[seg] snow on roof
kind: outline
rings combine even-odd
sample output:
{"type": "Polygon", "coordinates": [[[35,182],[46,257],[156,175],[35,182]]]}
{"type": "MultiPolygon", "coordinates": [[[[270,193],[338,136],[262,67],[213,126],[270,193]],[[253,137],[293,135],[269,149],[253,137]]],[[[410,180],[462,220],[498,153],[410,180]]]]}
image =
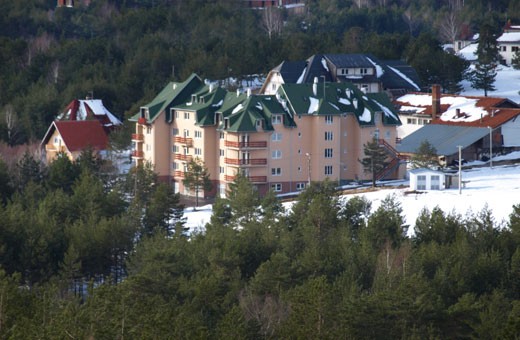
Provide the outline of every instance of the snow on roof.
{"type": "Polygon", "coordinates": [[[421,113],[425,111],[427,109],[423,107],[419,107],[409,106],[404,105],[400,107],[400,111],[402,112],[413,111],[411,112],[421,113]]]}
{"type": "Polygon", "coordinates": [[[310,104],[309,106],[308,113],[312,113],[318,111],[319,107],[319,101],[318,99],[313,97],[309,97],[310,104]]]}
{"type": "Polygon", "coordinates": [[[232,114],[239,112],[242,108],[243,110],[243,106],[241,102],[240,104],[239,104],[232,110],[232,114]]]}
{"type": "Polygon", "coordinates": [[[374,62],[374,61],[367,57],[367,60],[372,64],[373,64],[376,69],[376,73],[378,79],[379,78],[384,74],[384,71],[382,67],[374,62]]]}
{"type": "Polygon", "coordinates": [[[463,97],[445,97],[441,99],[441,104],[448,104],[451,106],[441,115],[440,119],[444,121],[466,122],[470,122],[475,121],[489,114],[484,108],[476,106],[478,99],[470,99],[463,97]]]}
{"type": "Polygon", "coordinates": [[[503,33],[498,39],[497,37],[497,42],[520,42],[520,32],[506,32],[508,33],[503,33]]]}
{"type": "Polygon", "coordinates": [[[388,65],[388,67],[403,79],[413,86],[416,90],[420,90],[420,87],[412,80],[404,74],[397,69],[388,65]]]}
{"type": "Polygon", "coordinates": [[[296,84],[300,84],[303,83],[304,76],[306,72],[306,68],[304,67],[301,74],[298,79],[297,78],[296,84]]]}
{"type": "Polygon", "coordinates": [[[387,107],[379,103],[378,101],[374,100],[375,103],[381,108],[385,115],[390,117],[398,121],[399,120],[391,110],[387,107]]]}
{"type": "Polygon", "coordinates": [[[365,107],[363,113],[359,118],[360,121],[367,122],[367,123],[371,121],[371,114],[369,110],[365,107]]]}
{"type": "Polygon", "coordinates": [[[330,72],[327,64],[325,58],[322,57],[321,59],[321,63],[324,68],[327,72],[330,72]]]}
{"type": "Polygon", "coordinates": [[[464,59],[469,61],[476,60],[477,58],[477,54],[476,54],[478,46],[478,44],[474,43],[473,44],[469,44],[469,45],[460,50],[459,49],[458,55],[464,59]]]}
{"type": "Polygon", "coordinates": [[[114,125],[118,125],[122,124],[120,120],[116,117],[103,105],[102,100],[98,99],[87,99],[85,100],[74,100],[67,106],[66,111],[60,114],[57,118],[61,120],[65,119],[82,121],[87,119],[89,113],[90,113],[99,118],[104,118],[105,123],[104,124],[105,126],[114,125]]]}

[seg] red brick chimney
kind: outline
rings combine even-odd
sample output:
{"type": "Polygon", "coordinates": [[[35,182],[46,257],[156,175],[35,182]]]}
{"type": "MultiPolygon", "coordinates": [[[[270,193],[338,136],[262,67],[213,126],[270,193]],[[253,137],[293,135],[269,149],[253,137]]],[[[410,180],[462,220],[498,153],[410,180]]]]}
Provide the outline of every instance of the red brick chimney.
{"type": "Polygon", "coordinates": [[[440,113],[441,107],[440,103],[441,101],[441,88],[439,84],[433,84],[432,87],[432,120],[436,119],[440,113]]]}

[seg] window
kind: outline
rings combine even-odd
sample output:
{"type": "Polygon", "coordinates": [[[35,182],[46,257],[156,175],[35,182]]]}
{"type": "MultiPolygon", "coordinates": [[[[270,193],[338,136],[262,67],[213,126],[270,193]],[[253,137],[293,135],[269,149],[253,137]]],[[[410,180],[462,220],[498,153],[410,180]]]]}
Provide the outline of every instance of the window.
{"type": "Polygon", "coordinates": [[[221,166],[220,168],[219,166],[219,172],[220,174],[224,174],[225,172],[225,168],[221,166]]]}
{"type": "Polygon", "coordinates": [[[178,119],[179,117],[179,112],[177,111],[175,111],[175,118],[178,119]]]}
{"type": "Polygon", "coordinates": [[[505,51],[503,52],[507,51],[507,46],[502,46],[501,50],[502,48],[502,51],[505,51]]]}
{"type": "Polygon", "coordinates": [[[298,154],[301,154],[301,149],[298,149],[298,154]]]}
{"type": "Polygon", "coordinates": [[[277,132],[276,132],[271,135],[271,140],[274,141],[281,141],[282,139],[282,134],[277,132]]]}
{"type": "Polygon", "coordinates": [[[512,46],[512,52],[516,52],[520,50],[520,47],[518,46],[512,46]]]}
{"type": "Polygon", "coordinates": [[[304,190],[306,186],[306,183],[304,182],[299,182],[301,183],[297,183],[296,186],[296,190],[299,191],[304,190]]]}
{"type": "Polygon", "coordinates": [[[333,125],[333,116],[329,115],[326,115],[325,118],[325,124],[331,125],[332,123],[333,125]]]}
{"type": "Polygon", "coordinates": [[[325,134],[325,140],[328,141],[332,141],[333,139],[333,132],[331,131],[326,131],[325,134]]]}
{"type": "Polygon", "coordinates": [[[172,149],[173,152],[175,153],[179,153],[179,149],[180,149],[178,145],[174,145],[172,149]]]}
{"type": "Polygon", "coordinates": [[[272,90],[276,90],[276,84],[273,83],[271,86],[272,90]]]}
{"type": "Polygon", "coordinates": [[[301,169],[303,168],[299,167],[297,168],[298,172],[301,172],[303,170],[301,169]]]}
{"type": "Polygon", "coordinates": [[[151,150],[151,146],[148,144],[146,144],[146,151],[150,151],[151,150]]]}
{"type": "Polygon", "coordinates": [[[281,176],[282,171],[281,168],[272,168],[271,171],[272,176],[281,176]]]}
{"type": "Polygon", "coordinates": [[[189,119],[190,117],[190,113],[188,112],[184,112],[184,119],[189,119]]]}
{"type": "Polygon", "coordinates": [[[194,154],[199,156],[202,155],[202,151],[201,148],[194,148],[194,154]]]}
{"type": "Polygon", "coordinates": [[[280,183],[273,183],[275,184],[271,184],[271,189],[275,192],[281,192],[282,190],[282,184],[280,183]]]}
{"type": "Polygon", "coordinates": [[[189,137],[189,130],[185,129],[184,128],[184,133],[183,131],[184,134],[185,139],[187,137],[189,137]]]}
{"type": "Polygon", "coordinates": [[[195,133],[195,138],[202,138],[202,131],[198,130],[196,130],[195,133]]]}
{"type": "Polygon", "coordinates": [[[278,159],[282,158],[282,152],[279,150],[274,150],[270,153],[272,154],[272,159],[278,159]]]}
{"type": "Polygon", "coordinates": [[[224,149],[219,149],[219,154],[222,158],[225,154],[225,153],[224,149]]]}
{"type": "Polygon", "coordinates": [[[179,133],[179,129],[177,128],[173,128],[172,130],[172,134],[173,136],[177,136],[179,133]]]}
{"type": "Polygon", "coordinates": [[[328,148],[324,149],[324,154],[325,158],[332,158],[333,156],[333,149],[331,148],[328,148]]]}
{"type": "Polygon", "coordinates": [[[417,178],[417,190],[426,190],[426,176],[424,175],[418,175],[417,178]]]}
{"type": "Polygon", "coordinates": [[[440,190],[440,176],[438,175],[432,175],[431,178],[431,190],[440,190]]]}
{"type": "Polygon", "coordinates": [[[367,74],[368,73],[368,69],[366,68],[361,68],[360,71],[361,74],[367,74]]]}
{"type": "Polygon", "coordinates": [[[152,128],[148,126],[147,127],[147,134],[151,134],[152,128]]]}
{"type": "Polygon", "coordinates": [[[175,162],[172,163],[172,167],[174,170],[178,170],[179,166],[179,164],[175,162]]]}
{"type": "Polygon", "coordinates": [[[324,171],[325,175],[332,175],[333,171],[333,169],[332,165],[328,165],[324,167],[324,171]]]}
{"type": "Polygon", "coordinates": [[[219,138],[222,139],[224,139],[224,132],[220,132],[219,134],[219,138]]]}
{"type": "Polygon", "coordinates": [[[282,115],[273,115],[272,118],[272,124],[282,124],[282,115]]]}
{"type": "Polygon", "coordinates": [[[302,135],[301,132],[298,132],[298,138],[301,138],[302,135]]]}
{"type": "Polygon", "coordinates": [[[54,140],[54,144],[59,144],[60,140],[59,137],[55,137],[54,140]]]}

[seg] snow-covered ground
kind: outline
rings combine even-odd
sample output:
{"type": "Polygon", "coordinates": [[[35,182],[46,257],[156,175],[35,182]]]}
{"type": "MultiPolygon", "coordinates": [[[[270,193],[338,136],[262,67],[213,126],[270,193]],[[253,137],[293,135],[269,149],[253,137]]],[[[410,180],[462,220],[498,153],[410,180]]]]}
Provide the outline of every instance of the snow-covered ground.
{"type": "MultiPolygon", "coordinates": [[[[404,195],[410,188],[386,188],[373,192],[354,195],[362,195],[372,202],[372,211],[378,208],[382,200],[389,195],[394,195],[401,204],[406,223],[410,225],[409,234],[413,234],[413,227],[422,208],[432,209],[437,206],[447,213],[453,212],[464,216],[477,213],[487,206],[492,212],[496,222],[500,224],[507,222],[512,211],[513,205],[520,204],[520,163],[513,165],[504,165],[491,167],[487,166],[463,171],[463,181],[469,181],[459,194],[459,189],[449,189],[441,191],[428,191],[422,194],[404,195]]],[[[203,230],[205,223],[209,222],[212,212],[210,204],[195,211],[191,208],[185,209],[185,217],[187,217],[187,225],[192,231],[203,230]]],[[[520,158],[520,152],[516,152],[506,156],[495,157],[494,161],[520,158]]],[[[347,199],[353,195],[344,195],[347,199]]],[[[408,185],[404,181],[399,184],[408,185]]]]}
{"type": "MultiPolygon", "coordinates": [[[[496,91],[492,91],[488,93],[488,96],[497,97],[507,98],[514,101],[520,105],[520,70],[515,70],[514,68],[500,65],[498,68],[496,80],[494,84],[496,91]]],[[[463,95],[480,96],[484,96],[484,90],[479,90],[473,89],[468,81],[463,81],[462,83],[464,90],[460,93],[463,95]]]]}

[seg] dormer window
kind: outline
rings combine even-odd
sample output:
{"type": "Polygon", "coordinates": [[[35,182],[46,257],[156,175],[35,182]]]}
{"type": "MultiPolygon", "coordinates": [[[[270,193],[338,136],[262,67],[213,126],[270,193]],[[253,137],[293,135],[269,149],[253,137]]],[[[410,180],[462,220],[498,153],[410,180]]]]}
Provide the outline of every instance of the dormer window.
{"type": "Polygon", "coordinates": [[[256,127],[258,128],[262,128],[262,121],[263,120],[259,119],[257,120],[256,121],[256,127]]]}
{"type": "Polygon", "coordinates": [[[224,118],[224,129],[230,128],[229,127],[229,120],[228,118],[224,118]]]}
{"type": "Polygon", "coordinates": [[[141,107],[140,110],[140,117],[143,118],[149,119],[149,112],[148,108],[144,107],[141,107]]]}
{"type": "Polygon", "coordinates": [[[191,102],[194,103],[198,102],[197,101],[197,96],[194,94],[192,94],[191,98],[191,102]]]}
{"type": "Polygon", "coordinates": [[[282,116],[283,115],[273,115],[272,118],[272,124],[274,125],[278,124],[282,124],[283,121],[282,116]]]}

